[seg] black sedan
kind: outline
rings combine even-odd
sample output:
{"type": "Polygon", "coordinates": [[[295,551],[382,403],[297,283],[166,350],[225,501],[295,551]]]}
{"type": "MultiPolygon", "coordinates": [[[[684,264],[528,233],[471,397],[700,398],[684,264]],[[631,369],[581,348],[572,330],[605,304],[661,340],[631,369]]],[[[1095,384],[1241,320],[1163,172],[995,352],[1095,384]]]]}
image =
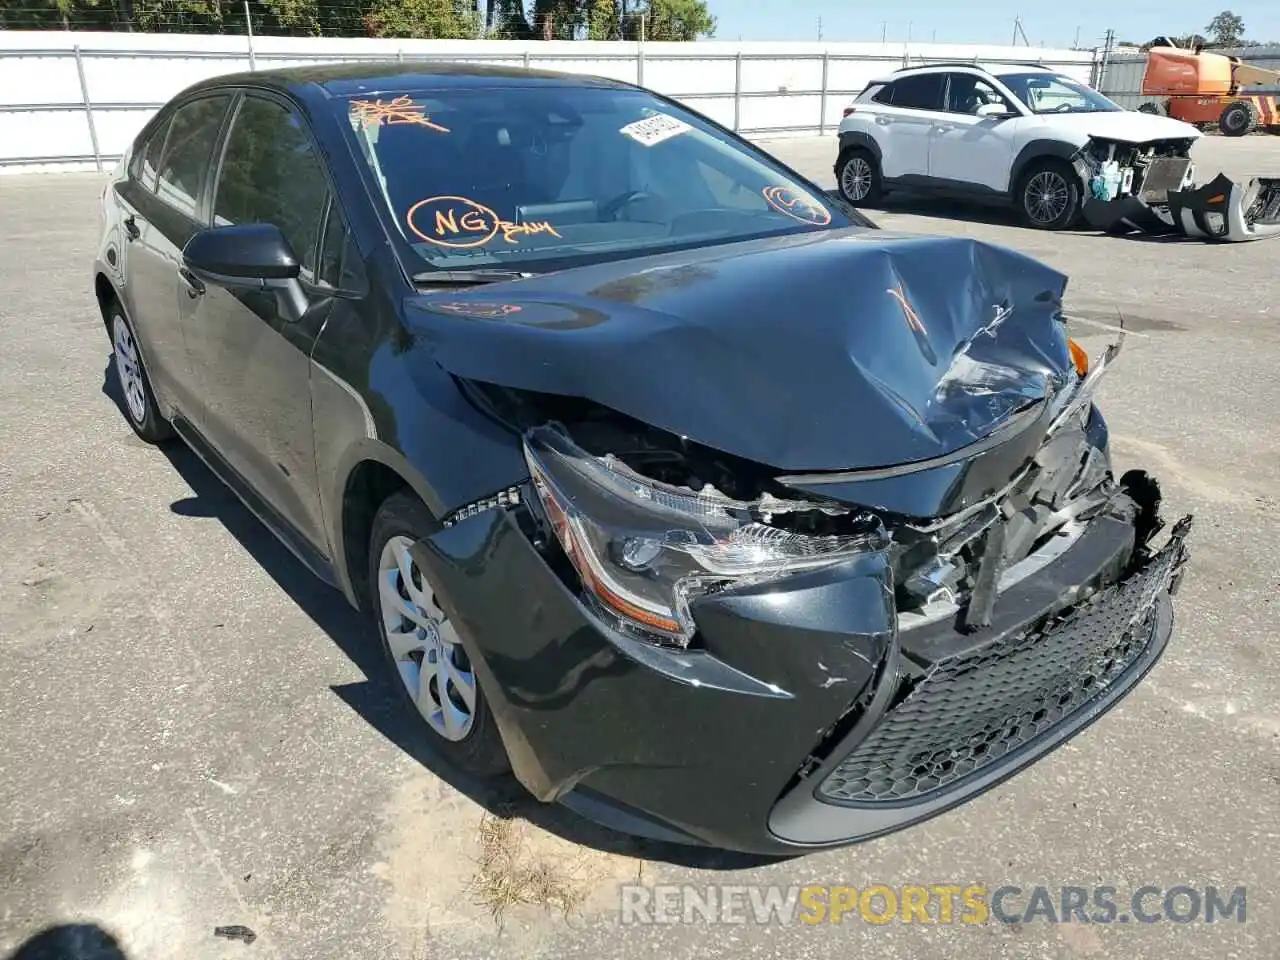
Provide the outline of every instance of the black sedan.
{"type": "Polygon", "coordinates": [[[129,423],[143,440],[187,442],[305,564],[377,621],[389,671],[441,756],[476,777],[513,775],[535,796],[636,835],[776,854],[853,842],[922,820],[989,788],[1080,730],[1133,688],[1166,647],[1190,518],[1162,533],[1158,485],[1140,470],[1114,477],[1093,389],[1114,354],[1091,358],[1066,334],[1062,275],[1022,255],[972,240],[889,234],[726,129],[670,100],[628,84],[586,77],[446,64],[364,64],[223,76],[183,91],[141,131],[103,195],[104,231],[93,273],[129,423]]]}

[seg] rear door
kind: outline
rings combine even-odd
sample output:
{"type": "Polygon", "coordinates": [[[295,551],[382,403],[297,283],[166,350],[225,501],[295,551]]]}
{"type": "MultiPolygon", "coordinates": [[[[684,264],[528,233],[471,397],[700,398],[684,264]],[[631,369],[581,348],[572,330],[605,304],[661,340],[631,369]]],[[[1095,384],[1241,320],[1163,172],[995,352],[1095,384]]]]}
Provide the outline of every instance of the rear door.
{"type": "Polygon", "coordinates": [[[160,403],[188,411],[195,405],[182,322],[178,273],[181,265],[181,249],[201,225],[198,214],[208,161],[219,136],[231,98],[227,93],[203,94],[176,106],[140,149],[130,178],[116,190],[122,206],[125,235],[125,303],[160,403]]]}
{"type": "Polygon", "coordinates": [[[279,309],[273,292],[205,284],[187,332],[191,361],[200,380],[203,403],[199,427],[206,440],[262,500],[322,554],[327,554],[317,493],[310,390],[310,352],[333,304],[333,258],[343,249],[347,232],[337,204],[327,222],[332,194],[329,179],[307,123],[294,106],[267,93],[247,92],[240,101],[225,141],[211,197],[212,226],[269,222],[279,227],[302,266],[302,281],[313,307],[298,320],[290,320],[279,309]]]}
{"type": "Polygon", "coordinates": [[[924,73],[897,78],[872,99],[878,105],[875,116],[877,131],[876,138],[882,149],[881,167],[883,176],[890,179],[912,176],[925,177],[929,171],[929,146],[933,128],[942,114],[945,73],[924,73]]]}
{"type": "Polygon", "coordinates": [[[1019,115],[1016,107],[987,80],[975,73],[955,72],[947,75],[945,111],[939,116],[930,141],[929,174],[931,178],[950,181],[996,192],[1007,190],[1013,150],[1013,125],[1019,115]],[[983,105],[1001,106],[1011,117],[980,117],[977,112],[983,105]]]}

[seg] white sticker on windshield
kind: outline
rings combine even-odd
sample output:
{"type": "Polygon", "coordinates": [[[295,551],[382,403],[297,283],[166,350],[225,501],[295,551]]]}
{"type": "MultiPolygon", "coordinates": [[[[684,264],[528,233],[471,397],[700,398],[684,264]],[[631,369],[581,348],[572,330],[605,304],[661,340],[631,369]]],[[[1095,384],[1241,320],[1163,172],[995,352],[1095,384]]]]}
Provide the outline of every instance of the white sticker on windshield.
{"type": "Polygon", "coordinates": [[[620,132],[645,146],[651,146],[692,129],[691,125],[674,117],[659,113],[620,128],[620,132]]]}

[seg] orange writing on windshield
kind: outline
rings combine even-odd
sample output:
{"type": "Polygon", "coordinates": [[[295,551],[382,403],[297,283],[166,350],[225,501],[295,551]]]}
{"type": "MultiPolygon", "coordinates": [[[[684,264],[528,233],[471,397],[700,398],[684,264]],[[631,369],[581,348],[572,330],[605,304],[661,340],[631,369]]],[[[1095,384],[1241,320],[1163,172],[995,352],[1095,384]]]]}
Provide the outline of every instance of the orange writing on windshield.
{"type": "Polygon", "coordinates": [[[416,103],[405,94],[388,101],[378,100],[350,100],[350,115],[364,126],[404,124],[415,124],[427,127],[442,133],[450,133],[449,129],[430,120],[427,114],[425,105],[416,103]]]}
{"type": "Polygon", "coordinates": [[[500,235],[505,243],[516,244],[522,237],[540,234],[549,234],[557,238],[562,237],[549,221],[536,221],[519,223],[503,220],[492,209],[469,198],[445,195],[427,198],[413,205],[407,213],[407,223],[412,232],[423,241],[447,248],[460,249],[476,248],[488,244],[500,235]]]}
{"type": "Polygon", "coordinates": [[[762,192],[767,203],[775,210],[803,223],[819,226],[831,224],[831,214],[826,208],[806,193],[789,187],[776,185],[764,188],[762,192]]]}

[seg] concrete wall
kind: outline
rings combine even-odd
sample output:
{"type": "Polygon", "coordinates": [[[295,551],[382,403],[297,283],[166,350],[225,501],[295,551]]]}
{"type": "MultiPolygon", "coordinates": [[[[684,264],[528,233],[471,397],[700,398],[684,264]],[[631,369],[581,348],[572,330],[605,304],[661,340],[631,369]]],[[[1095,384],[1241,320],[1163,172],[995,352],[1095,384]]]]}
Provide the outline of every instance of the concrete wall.
{"type": "Polygon", "coordinates": [[[457,41],[300,38],[151,34],[4,31],[0,33],[0,172],[87,169],[110,165],[159,106],[191,83],[222,73],[322,62],[439,57],[603,75],[644,85],[677,98],[727,126],[755,136],[821,133],[835,128],[844,107],[870,79],[908,64],[975,59],[1041,62],[1088,82],[1094,58],[1092,52],[1021,47],[912,43],[714,42],[680,43],[457,41]]]}

